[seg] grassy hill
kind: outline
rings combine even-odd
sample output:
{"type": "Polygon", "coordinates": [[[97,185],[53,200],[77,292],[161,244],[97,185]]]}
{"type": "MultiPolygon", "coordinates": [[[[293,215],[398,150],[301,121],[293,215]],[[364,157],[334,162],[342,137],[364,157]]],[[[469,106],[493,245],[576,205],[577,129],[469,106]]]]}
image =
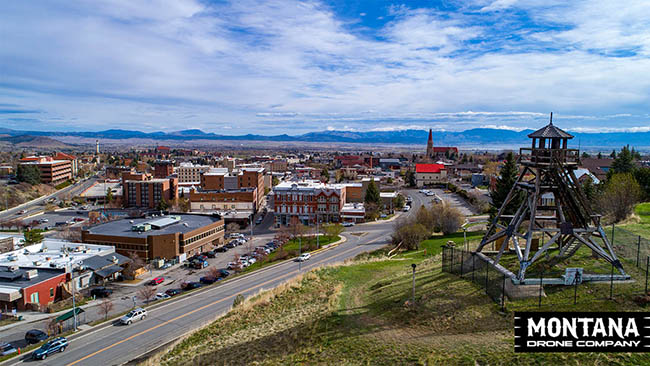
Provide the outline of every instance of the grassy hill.
{"type": "MultiPolygon", "coordinates": [[[[471,282],[441,271],[441,248],[449,239],[462,244],[462,234],[445,237],[435,237],[425,242],[420,250],[389,257],[385,251],[363,255],[345,264],[317,269],[273,290],[262,293],[245,301],[225,316],[186,338],[158,359],[149,360],[147,364],[178,365],[478,365],[630,365],[650,364],[650,356],[646,354],[585,353],[565,354],[514,354],[513,349],[513,310],[537,309],[533,301],[509,302],[505,312],[471,282]],[[411,296],[411,263],[417,263],[415,305],[407,303],[411,296]]],[[[579,304],[562,310],[576,311],[595,310],[588,296],[602,297],[602,292],[587,286],[579,304]]],[[[618,310],[639,311],[644,310],[625,295],[610,305],[618,310]]],[[[548,292],[548,303],[562,301],[573,288],[548,292]]],[[[476,240],[481,234],[475,234],[468,239],[476,240]]]]}

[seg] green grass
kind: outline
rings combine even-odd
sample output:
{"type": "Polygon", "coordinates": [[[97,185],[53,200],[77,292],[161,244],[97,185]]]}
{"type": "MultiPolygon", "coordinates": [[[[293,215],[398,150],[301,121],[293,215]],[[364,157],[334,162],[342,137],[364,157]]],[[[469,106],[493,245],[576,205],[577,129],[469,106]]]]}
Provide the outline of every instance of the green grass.
{"type": "Polygon", "coordinates": [[[267,257],[262,260],[256,262],[248,267],[244,268],[240,273],[246,273],[266,267],[278,261],[298,257],[299,253],[309,252],[340,240],[340,236],[333,236],[321,235],[317,243],[315,236],[304,237],[301,241],[293,238],[280,248],[275,251],[270,253],[267,257]]]}
{"type": "Polygon", "coordinates": [[[68,180],[65,181],[55,186],[56,189],[59,190],[69,186],[72,184],[72,181],[68,180]]]}
{"type": "MultiPolygon", "coordinates": [[[[175,365],[245,364],[276,365],[509,365],[531,364],[536,365],[570,364],[575,365],[637,365],[650,363],[650,354],[591,353],[517,354],[513,352],[513,310],[538,311],[536,299],[507,302],[506,314],[471,281],[441,271],[440,248],[449,240],[462,244],[462,233],[443,237],[433,237],[421,245],[427,248],[427,256],[415,253],[424,251],[406,252],[389,259],[385,255],[387,249],[363,255],[347,265],[318,269],[276,289],[256,296],[205,328],[193,334],[162,356],[162,360],[153,360],[150,364],[175,365]],[[405,305],[411,297],[411,263],[417,263],[415,305],[405,305]]],[[[541,310],[593,311],[595,307],[603,311],[644,311],[633,300],[633,291],[620,291],[615,301],[605,300],[609,287],[602,285],[586,285],[580,288],[578,306],[572,306],[573,288],[560,287],[548,288],[545,302],[561,305],[543,306],[541,310]]],[[[481,233],[473,233],[468,239],[480,238],[481,233]]],[[[633,278],[640,274],[632,271],[633,278]]]]}
{"type": "Polygon", "coordinates": [[[650,202],[638,204],[635,208],[635,214],[640,217],[640,222],[638,223],[623,225],[619,226],[626,230],[650,240],[650,202]]]}

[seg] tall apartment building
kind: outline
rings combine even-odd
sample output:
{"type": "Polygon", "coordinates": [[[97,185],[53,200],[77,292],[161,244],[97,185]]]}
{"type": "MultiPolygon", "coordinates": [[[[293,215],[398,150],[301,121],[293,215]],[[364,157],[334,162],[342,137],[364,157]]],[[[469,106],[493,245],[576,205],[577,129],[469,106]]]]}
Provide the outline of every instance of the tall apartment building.
{"type": "Polygon", "coordinates": [[[51,184],[57,184],[72,178],[72,168],[70,160],[56,160],[49,156],[32,156],[21,159],[19,165],[34,165],[38,167],[40,171],[40,179],[42,183],[51,184]]]}
{"type": "Polygon", "coordinates": [[[178,178],[166,178],[164,179],[138,180],[127,180],[123,181],[123,197],[124,207],[133,207],[155,209],[163,198],[168,205],[178,197],[178,178]]]}
{"type": "Polygon", "coordinates": [[[341,184],[326,184],[313,180],[307,180],[296,182],[283,182],[275,186],[271,194],[272,198],[272,205],[276,220],[276,225],[288,225],[297,220],[306,225],[315,224],[318,217],[321,222],[342,222],[341,214],[346,200],[346,186],[341,184]]]}
{"type": "Polygon", "coordinates": [[[253,188],[256,192],[255,196],[256,202],[256,207],[259,207],[264,196],[264,168],[243,168],[233,172],[228,172],[228,168],[213,168],[204,173],[200,176],[201,188],[204,191],[221,191],[238,190],[246,188],[253,188]]]}
{"type": "Polygon", "coordinates": [[[190,163],[181,163],[178,167],[174,167],[173,171],[177,176],[179,180],[179,183],[192,183],[201,181],[201,174],[209,171],[211,167],[206,165],[197,165],[190,163]]]}

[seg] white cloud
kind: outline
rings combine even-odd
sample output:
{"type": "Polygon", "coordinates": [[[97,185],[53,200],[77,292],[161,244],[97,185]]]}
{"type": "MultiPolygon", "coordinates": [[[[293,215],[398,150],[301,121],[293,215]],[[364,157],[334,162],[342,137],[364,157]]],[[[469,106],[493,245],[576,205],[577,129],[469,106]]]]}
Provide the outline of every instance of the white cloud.
{"type": "MultiPolygon", "coordinates": [[[[0,5],[0,33],[8,35],[0,44],[3,102],[42,112],[31,117],[43,121],[33,126],[43,129],[75,129],[138,128],[154,130],[168,125],[169,129],[198,128],[217,133],[227,125],[235,133],[298,133],[326,128],[361,130],[440,126],[448,131],[489,125],[521,129],[546,123],[549,111],[556,111],[557,121],[582,128],[598,128],[624,119],[629,122],[647,110],[650,88],[648,51],[650,43],[649,3],[634,0],[621,4],[598,0],[573,2],[524,0],[479,1],[455,13],[401,6],[389,8],[390,21],[374,31],[377,38],[362,36],[329,6],[318,1],[279,0],[271,3],[248,0],[213,4],[190,0],[137,2],[121,0],[106,3],[68,2],[63,5],[37,1],[7,2],[0,5]],[[520,23],[513,10],[534,20],[536,27],[520,23]]],[[[15,128],[20,124],[0,114],[0,123],[15,128]]]]}

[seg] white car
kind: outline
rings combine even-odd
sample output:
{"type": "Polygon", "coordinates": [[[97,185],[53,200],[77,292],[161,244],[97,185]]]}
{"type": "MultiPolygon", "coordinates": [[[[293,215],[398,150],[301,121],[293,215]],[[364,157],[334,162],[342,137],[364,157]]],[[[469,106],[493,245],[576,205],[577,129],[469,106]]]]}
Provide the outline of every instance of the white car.
{"type": "Polygon", "coordinates": [[[410,210],[410,206],[407,205],[403,207],[403,210],[404,212],[408,212],[410,210]]]}
{"type": "Polygon", "coordinates": [[[119,320],[121,324],[129,325],[134,321],[142,320],[146,318],[147,314],[146,310],[142,308],[137,308],[132,310],[128,313],[122,317],[119,320]]]}
{"type": "Polygon", "coordinates": [[[434,196],[435,194],[434,192],[428,191],[426,194],[426,196],[434,196]]]}
{"type": "Polygon", "coordinates": [[[311,257],[310,253],[302,253],[298,258],[297,256],[296,261],[301,262],[305,261],[310,259],[311,257]]]}
{"type": "Polygon", "coordinates": [[[170,296],[165,293],[157,293],[154,298],[156,300],[162,300],[170,298],[172,296],[170,296]]]}
{"type": "Polygon", "coordinates": [[[351,227],[355,225],[355,223],[353,222],[345,222],[341,225],[344,227],[351,227]]]}

